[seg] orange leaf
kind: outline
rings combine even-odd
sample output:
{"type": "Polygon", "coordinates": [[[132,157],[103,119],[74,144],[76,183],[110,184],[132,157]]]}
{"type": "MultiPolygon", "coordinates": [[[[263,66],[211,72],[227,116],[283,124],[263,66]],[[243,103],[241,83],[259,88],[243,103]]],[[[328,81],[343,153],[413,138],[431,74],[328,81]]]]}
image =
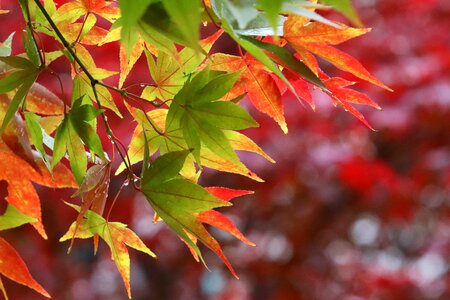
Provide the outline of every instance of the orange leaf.
{"type": "Polygon", "coordinates": [[[49,173],[44,163],[38,160],[37,164],[38,170],[34,169],[28,162],[16,155],[4,142],[0,142],[0,180],[5,180],[8,184],[7,190],[8,194],[6,201],[16,207],[23,214],[36,218],[39,221],[32,224],[43,238],[47,238],[41,219],[41,207],[39,198],[32,184],[34,182],[45,186],[58,188],[69,187],[76,187],[76,183],[70,171],[62,164],[58,165],[54,170],[53,175],[49,173]]]}
{"type": "Polygon", "coordinates": [[[16,251],[10,244],[0,237],[0,273],[6,277],[18,283],[26,286],[33,289],[44,296],[50,299],[50,296],[46,290],[38,283],[34,280],[29,271],[26,265],[22,259],[16,251]]]}
{"type": "Polygon", "coordinates": [[[225,201],[228,201],[240,196],[249,195],[254,193],[253,191],[243,190],[239,190],[222,187],[206,187],[205,189],[214,196],[225,201]]]}
{"type": "Polygon", "coordinates": [[[98,14],[107,20],[111,22],[112,22],[120,17],[120,12],[119,8],[114,6],[109,6],[113,3],[112,1],[98,0],[80,0],[86,11],[87,12],[98,14]]]}
{"type": "Polygon", "coordinates": [[[255,107],[260,111],[265,113],[274,119],[280,126],[284,133],[288,132],[287,125],[284,116],[284,112],[281,93],[275,81],[268,72],[260,70],[253,70],[250,66],[248,69],[247,79],[245,86],[250,100],[255,107]]]}
{"type": "Polygon", "coordinates": [[[368,70],[364,68],[360,62],[351,56],[339,50],[327,45],[316,43],[310,43],[303,46],[311,52],[323,58],[342,70],[353,74],[354,75],[375,85],[377,85],[387,90],[392,91],[391,89],[382,83],[372,75],[370,74],[368,70]]]}
{"type": "Polygon", "coordinates": [[[318,22],[313,22],[305,23],[304,18],[290,16],[284,24],[284,37],[294,48],[298,52],[305,63],[313,72],[318,72],[314,60],[308,52],[310,52],[323,58],[342,70],[349,72],[362,79],[388,90],[391,90],[368,72],[356,59],[345,53],[329,45],[337,45],[355,37],[362,35],[370,31],[370,28],[354,28],[341,24],[339,28],[334,27],[318,22]]]}
{"type": "Polygon", "coordinates": [[[315,43],[320,43],[332,45],[337,45],[346,41],[364,34],[372,30],[369,28],[354,28],[341,24],[339,28],[335,27],[319,22],[312,22],[306,25],[304,24],[299,26],[298,22],[295,22],[295,18],[289,17],[285,24],[285,38],[289,40],[289,42],[294,44],[315,43]],[[293,22],[297,23],[294,26],[293,22]]]}

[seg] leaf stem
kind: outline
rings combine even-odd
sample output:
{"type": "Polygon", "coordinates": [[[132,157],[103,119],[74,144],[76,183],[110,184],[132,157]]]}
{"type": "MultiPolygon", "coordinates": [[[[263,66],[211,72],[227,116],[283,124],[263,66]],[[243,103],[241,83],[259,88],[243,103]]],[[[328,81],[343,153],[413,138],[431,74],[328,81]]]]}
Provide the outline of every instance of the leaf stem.
{"type": "MultiPolygon", "coordinates": [[[[95,100],[99,108],[102,109],[102,106],[100,102],[96,88],[96,85],[99,84],[111,89],[115,90],[120,92],[120,90],[112,86],[105,84],[94,78],[87,68],[78,56],[64,37],[42,4],[39,0],[34,0],[34,1],[43,14],[46,19],[63,45],[70,54],[81,69],[86,75],[90,81],[93,91],[95,100]]],[[[121,158],[124,162],[129,173],[130,178],[134,180],[134,175],[129,164],[130,160],[127,153],[124,155],[118,145],[121,144],[115,136],[112,131],[107,120],[106,114],[103,111],[101,114],[103,121],[105,125],[106,132],[108,136],[112,141],[114,146],[118,152],[121,158]],[[127,156],[127,159],[124,157],[127,156]]]]}

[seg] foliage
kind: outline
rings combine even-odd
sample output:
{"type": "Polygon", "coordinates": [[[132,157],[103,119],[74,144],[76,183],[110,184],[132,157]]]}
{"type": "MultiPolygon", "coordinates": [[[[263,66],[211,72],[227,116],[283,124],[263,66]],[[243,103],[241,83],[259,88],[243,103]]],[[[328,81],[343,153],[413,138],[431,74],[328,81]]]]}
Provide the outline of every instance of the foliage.
{"type": "MultiPolygon", "coordinates": [[[[250,192],[219,187],[206,189],[197,183],[205,168],[242,175],[258,181],[263,181],[241,161],[236,151],[254,152],[274,162],[256,143],[239,131],[260,126],[241,103],[246,95],[254,108],[276,121],[284,133],[288,132],[282,96],[289,91],[303,104],[315,107],[310,90],[317,89],[328,95],[334,104],[342,107],[370,128],[369,124],[353,104],[362,104],[381,108],[364,94],[350,88],[355,82],[338,77],[330,77],[321,69],[316,56],[361,79],[389,90],[363,67],[357,60],[334,46],[368,32],[369,28],[355,28],[324,18],[319,12],[334,6],[356,24],[360,22],[349,2],[329,1],[240,1],[225,0],[195,1],[152,0],[134,1],[75,0],[56,5],[52,0],[40,1],[18,0],[27,26],[22,38],[25,52],[11,55],[13,34],[1,44],[2,75],[0,85],[2,108],[0,177],[8,183],[8,209],[0,219],[0,228],[7,229],[29,223],[46,239],[39,200],[31,182],[46,186],[78,188],[75,195],[81,195],[81,205],[67,204],[78,210],[78,216],[61,240],[92,237],[97,248],[99,237],[105,241],[121,274],[130,298],[130,263],[126,245],[154,256],[134,232],[121,223],[108,221],[115,201],[105,213],[111,171],[116,152],[121,164],[115,174],[125,171],[127,178],[119,191],[129,183],[144,195],[155,212],[154,221],[164,221],[189,248],[195,259],[205,263],[197,241],[201,242],[218,255],[236,278],[236,273],[216,240],[203,225],[208,224],[228,232],[249,245],[253,245],[229,219],[214,209],[231,205],[230,199],[250,192]],[[72,81],[71,101],[61,100],[51,91],[35,81],[48,72],[61,81],[52,68],[53,61],[61,58],[69,62],[72,81]],[[107,84],[117,72],[98,67],[92,53],[95,47],[119,43],[120,72],[117,85],[107,84]],[[137,123],[127,150],[112,130],[107,115],[123,117],[124,107],[137,123]],[[138,59],[147,60],[150,78],[124,87],[138,59]],[[237,51],[232,53],[210,52],[216,41],[226,35],[234,41],[237,51]],[[218,27],[210,36],[202,38],[201,23],[218,27]],[[42,41],[44,36],[57,45],[55,51],[46,51],[42,41]],[[129,92],[135,84],[144,87],[140,93],[129,92]],[[137,175],[132,165],[142,163],[141,174],[137,175]],[[108,142],[114,147],[109,154],[104,151],[108,142]],[[17,167],[12,169],[7,166],[11,161],[17,167]]],[[[2,271],[7,277],[49,296],[29,275],[26,269],[16,271],[30,279],[20,281],[2,271]]],[[[5,249],[12,248],[5,240],[5,249]]]]}

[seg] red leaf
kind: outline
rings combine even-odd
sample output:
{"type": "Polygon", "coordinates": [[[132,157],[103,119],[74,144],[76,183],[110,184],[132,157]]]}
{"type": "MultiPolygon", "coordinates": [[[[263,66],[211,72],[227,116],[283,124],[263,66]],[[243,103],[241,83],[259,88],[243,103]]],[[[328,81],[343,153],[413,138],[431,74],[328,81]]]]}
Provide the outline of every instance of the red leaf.
{"type": "Polygon", "coordinates": [[[205,189],[211,194],[220,199],[225,200],[223,201],[228,201],[237,197],[251,194],[255,193],[253,191],[243,190],[239,190],[222,187],[206,187],[205,189]]]}
{"type": "Polygon", "coordinates": [[[33,289],[44,296],[50,299],[50,296],[46,290],[38,283],[34,280],[29,271],[26,265],[14,248],[2,238],[0,236],[0,273],[6,277],[18,283],[26,286],[33,289]]]}

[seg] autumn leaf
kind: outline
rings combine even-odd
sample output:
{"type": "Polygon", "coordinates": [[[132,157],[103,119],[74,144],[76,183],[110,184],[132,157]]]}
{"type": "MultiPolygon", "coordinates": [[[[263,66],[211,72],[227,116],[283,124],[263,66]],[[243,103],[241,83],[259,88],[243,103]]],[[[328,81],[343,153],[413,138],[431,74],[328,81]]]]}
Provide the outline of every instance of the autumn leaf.
{"type": "Polygon", "coordinates": [[[8,194],[6,201],[17,208],[21,213],[37,219],[36,222],[31,223],[41,235],[42,237],[47,238],[41,219],[41,208],[40,201],[35,189],[31,183],[34,182],[45,186],[59,188],[69,187],[71,188],[77,186],[69,170],[64,165],[59,165],[55,167],[52,174],[48,171],[45,165],[41,162],[37,163],[38,170],[34,169],[29,163],[15,154],[4,142],[0,142],[0,180],[5,180],[8,184],[7,188],[8,194]],[[15,166],[12,169],[11,165],[15,166]]]}
{"type": "Polygon", "coordinates": [[[64,113],[64,104],[62,100],[44,86],[38,83],[34,83],[31,87],[26,98],[26,110],[40,115],[48,116],[63,115],[64,113]]]}
{"type": "Polygon", "coordinates": [[[328,61],[337,67],[373,84],[377,85],[385,89],[390,90],[387,86],[382,83],[372,75],[353,57],[331,46],[332,45],[338,45],[348,40],[362,35],[370,31],[370,28],[354,28],[341,24],[339,28],[318,22],[312,22],[306,23],[305,18],[294,16],[290,16],[284,25],[284,38],[295,48],[302,58],[306,59],[305,63],[310,67],[312,71],[318,74],[315,63],[310,56],[304,55],[304,53],[312,53],[328,61]]]}
{"type": "Polygon", "coordinates": [[[373,129],[361,113],[356,109],[349,103],[366,105],[371,106],[381,111],[381,107],[364,94],[352,89],[348,88],[350,86],[355,84],[355,82],[351,82],[346,80],[342,78],[336,77],[330,78],[322,72],[320,77],[324,78],[324,82],[327,87],[330,91],[329,96],[333,99],[334,103],[339,105],[349,112],[357,118],[369,128],[373,130],[373,129]]]}
{"type": "Polygon", "coordinates": [[[140,57],[144,50],[144,43],[143,39],[139,36],[137,41],[132,47],[130,55],[127,52],[125,45],[121,44],[120,47],[120,53],[119,55],[120,59],[120,75],[118,87],[122,88],[124,82],[134,65],[140,57]]]}
{"type": "MultiPolygon", "coordinates": [[[[10,244],[0,237],[0,274],[18,283],[26,286],[36,291],[46,297],[50,299],[50,296],[46,290],[32,277],[25,263],[14,248],[10,244]]],[[[4,289],[3,284],[0,284],[0,288],[3,292],[4,295],[6,295],[6,291],[4,289]]]]}
{"type": "MultiPolygon", "coordinates": [[[[129,298],[131,299],[130,274],[130,260],[128,251],[126,246],[130,247],[156,258],[156,256],[141,240],[132,230],[128,229],[125,224],[117,222],[109,222],[95,212],[89,210],[84,214],[84,218],[78,226],[76,222],[72,223],[68,231],[60,238],[60,242],[75,238],[87,239],[99,235],[107,244],[111,251],[112,257],[123,279],[127,292],[129,298]]],[[[78,206],[66,203],[80,213],[82,209],[78,206]]]]}
{"type": "MultiPolygon", "coordinates": [[[[226,216],[219,212],[214,210],[210,210],[205,212],[201,212],[198,216],[198,220],[203,223],[208,224],[224,231],[227,232],[243,242],[251,246],[255,246],[255,244],[247,239],[231,221],[226,216]]],[[[229,201],[234,198],[245,195],[253,194],[252,191],[241,190],[237,190],[221,187],[206,187],[205,189],[210,193],[216,197],[225,201],[229,201]]]]}
{"type": "MultiPolygon", "coordinates": [[[[45,238],[47,237],[41,220],[41,208],[40,201],[32,182],[48,187],[61,188],[66,188],[78,187],[70,171],[63,165],[57,165],[51,174],[48,170],[47,167],[35,152],[31,150],[24,123],[22,119],[16,115],[6,128],[0,141],[0,180],[5,180],[7,184],[7,190],[8,194],[5,199],[9,203],[15,207],[20,213],[38,220],[30,224],[45,238]]],[[[4,95],[0,95],[0,120],[5,114],[6,108],[10,100],[4,95]]]]}

